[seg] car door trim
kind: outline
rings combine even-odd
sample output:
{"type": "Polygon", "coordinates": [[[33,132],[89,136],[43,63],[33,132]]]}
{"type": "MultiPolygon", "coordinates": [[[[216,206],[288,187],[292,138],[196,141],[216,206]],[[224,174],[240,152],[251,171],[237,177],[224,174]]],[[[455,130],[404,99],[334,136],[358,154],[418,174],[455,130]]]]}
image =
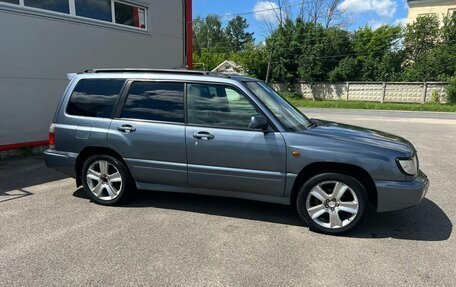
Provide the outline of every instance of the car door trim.
{"type": "Polygon", "coordinates": [[[271,171],[256,170],[225,167],[215,166],[202,165],[188,164],[188,169],[189,173],[204,174],[219,176],[226,176],[233,177],[248,178],[257,180],[261,178],[263,180],[281,182],[285,179],[286,173],[271,171]],[[248,174],[263,176],[265,177],[257,177],[249,176],[248,174]],[[228,172],[228,173],[218,173],[215,171],[228,172]],[[270,178],[272,177],[278,177],[276,178],[270,178]]]}

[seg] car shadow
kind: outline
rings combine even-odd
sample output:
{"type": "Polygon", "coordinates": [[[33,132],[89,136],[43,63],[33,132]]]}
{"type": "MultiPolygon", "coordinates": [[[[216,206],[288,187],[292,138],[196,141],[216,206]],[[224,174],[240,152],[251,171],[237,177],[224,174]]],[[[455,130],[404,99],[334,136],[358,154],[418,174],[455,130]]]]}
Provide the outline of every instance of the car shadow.
{"type": "Polygon", "coordinates": [[[16,158],[0,160],[0,202],[4,202],[29,196],[34,194],[26,189],[28,187],[39,185],[45,183],[63,179],[67,177],[47,168],[43,160],[42,156],[33,156],[35,157],[20,158],[16,158]]]}
{"type": "Polygon", "coordinates": [[[383,213],[370,213],[363,224],[353,232],[347,235],[351,237],[370,238],[394,238],[407,240],[428,241],[443,241],[448,239],[452,232],[453,225],[446,213],[436,204],[425,197],[420,204],[411,208],[398,211],[383,213]]]}
{"type": "MultiPolygon", "coordinates": [[[[146,208],[151,207],[176,210],[221,216],[268,222],[290,225],[301,226],[303,225],[295,211],[290,206],[231,198],[227,198],[194,194],[174,193],[155,191],[137,191],[129,201],[119,206],[125,208],[146,208]]],[[[74,192],[73,196],[89,199],[82,188],[81,188],[74,192]]]]}
{"type": "MultiPolygon", "coordinates": [[[[119,206],[123,208],[146,208],[151,207],[200,213],[205,214],[252,220],[297,226],[307,226],[300,219],[296,211],[292,207],[283,205],[230,198],[226,198],[191,194],[171,193],[155,191],[138,191],[128,202],[119,206]]],[[[450,237],[452,230],[452,223],[442,209],[428,199],[424,199],[419,206],[404,210],[395,212],[375,214],[369,214],[363,224],[354,231],[343,236],[357,238],[393,238],[407,240],[430,241],[443,241],[450,237]]],[[[72,194],[76,197],[89,199],[81,187],[72,194]]]]}

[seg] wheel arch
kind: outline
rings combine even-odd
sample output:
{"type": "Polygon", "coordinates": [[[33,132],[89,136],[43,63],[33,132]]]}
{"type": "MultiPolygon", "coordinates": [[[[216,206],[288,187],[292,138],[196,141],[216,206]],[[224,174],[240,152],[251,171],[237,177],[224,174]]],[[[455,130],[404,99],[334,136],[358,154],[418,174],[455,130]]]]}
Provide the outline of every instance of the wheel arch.
{"type": "Polygon", "coordinates": [[[290,198],[290,202],[293,206],[296,202],[296,197],[304,183],[308,180],[314,176],[318,174],[331,172],[345,174],[353,177],[359,181],[366,189],[368,197],[370,203],[376,206],[378,201],[377,190],[374,181],[370,175],[367,171],[360,167],[355,165],[342,163],[332,162],[315,162],[304,167],[299,173],[295,181],[294,181],[290,198]]]}
{"type": "MultiPolygon", "coordinates": [[[[123,158],[119,153],[112,149],[107,147],[89,146],[90,147],[85,147],[78,155],[76,159],[75,167],[76,179],[76,183],[77,187],[81,186],[82,184],[81,174],[82,172],[82,168],[85,160],[94,155],[106,155],[111,156],[121,161],[128,167],[128,166],[123,158]]],[[[128,168],[127,169],[131,176],[131,173],[128,168]]]]}

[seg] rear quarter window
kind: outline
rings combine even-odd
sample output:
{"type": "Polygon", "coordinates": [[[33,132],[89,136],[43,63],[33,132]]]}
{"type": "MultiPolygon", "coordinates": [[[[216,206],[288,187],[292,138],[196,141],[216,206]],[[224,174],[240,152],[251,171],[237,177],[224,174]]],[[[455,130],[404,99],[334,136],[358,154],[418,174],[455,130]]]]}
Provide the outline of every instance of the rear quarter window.
{"type": "Polygon", "coordinates": [[[107,118],[112,117],[113,109],[125,80],[115,79],[84,79],[79,81],[72,93],[66,110],[67,114],[78,116],[93,117],[102,117],[107,118]]]}

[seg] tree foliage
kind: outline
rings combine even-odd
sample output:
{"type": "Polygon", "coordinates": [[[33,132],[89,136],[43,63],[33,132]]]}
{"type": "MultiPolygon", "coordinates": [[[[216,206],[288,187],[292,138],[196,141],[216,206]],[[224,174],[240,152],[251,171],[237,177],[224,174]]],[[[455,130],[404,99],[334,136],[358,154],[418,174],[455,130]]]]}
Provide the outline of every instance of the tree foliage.
{"type": "Polygon", "coordinates": [[[444,17],[443,26],[440,27],[439,20],[435,15],[419,17],[415,23],[406,27],[405,46],[406,60],[404,64],[403,76],[402,79],[409,81],[445,81],[455,74],[456,70],[456,17],[444,17]]]}
{"type": "Polygon", "coordinates": [[[204,19],[197,17],[193,22],[193,51],[200,52],[204,49],[206,49],[216,53],[223,52],[228,42],[228,40],[224,32],[220,18],[216,15],[210,14],[204,19]]]}
{"type": "Polygon", "coordinates": [[[241,16],[237,16],[229,21],[227,27],[225,28],[225,32],[228,42],[228,44],[231,49],[231,51],[236,53],[241,51],[245,49],[247,45],[248,45],[254,42],[253,34],[246,31],[248,27],[247,20],[241,16]]]}
{"type": "Polygon", "coordinates": [[[249,75],[265,79],[269,57],[271,65],[270,78],[276,82],[283,82],[292,85],[300,80],[309,83],[329,81],[333,82],[350,81],[447,81],[456,77],[456,17],[446,17],[441,25],[437,16],[422,16],[414,23],[405,27],[392,25],[384,25],[376,29],[366,26],[350,32],[339,25],[326,24],[319,11],[328,11],[331,3],[338,3],[338,1],[315,0],[313,14],[300,14],[294,21],[289,11],[282,12],[279,23],[262,44],[254,44],[253,33],[247,32],[249,26],[245,18],[239,16],[230,20],[225,28],[218,16],[210,15],[204,19],[197,18],[194,24],[194,60],[198,69],[212,69],[225,60],[232,60],[242,65],[249,75]]]}

